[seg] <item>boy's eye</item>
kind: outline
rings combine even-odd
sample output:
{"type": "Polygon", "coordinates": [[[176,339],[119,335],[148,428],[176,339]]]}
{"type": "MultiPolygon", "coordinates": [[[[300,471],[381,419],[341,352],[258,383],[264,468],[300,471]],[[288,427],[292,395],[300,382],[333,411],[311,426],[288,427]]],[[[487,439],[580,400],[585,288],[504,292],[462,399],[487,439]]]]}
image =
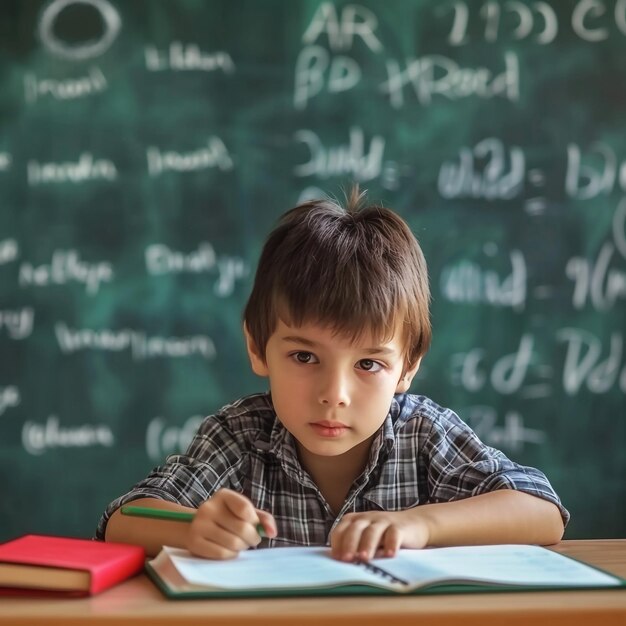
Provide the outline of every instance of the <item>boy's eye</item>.
{"type": "Polygon", "coordinates": [[[312,353],[308,352],[301,351],[292,354],[291,356],[299,363],[308,364],[317,362],[315,357],[312,353]]]}
{"type": "Polygon", "coordinates": [[[358,362],[359,368],[369,372],[375,372],[379,371],[384,367],[376,361],[369,359],[363,359],[358,362]]]}

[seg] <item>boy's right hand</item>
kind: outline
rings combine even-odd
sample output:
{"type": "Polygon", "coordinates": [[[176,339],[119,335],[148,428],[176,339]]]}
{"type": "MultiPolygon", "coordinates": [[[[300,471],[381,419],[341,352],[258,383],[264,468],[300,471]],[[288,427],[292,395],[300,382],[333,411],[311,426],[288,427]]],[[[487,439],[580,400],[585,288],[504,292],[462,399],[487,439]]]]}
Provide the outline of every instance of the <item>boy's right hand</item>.
{"type": "Polygon", "coordinates": [[[261,523],[267,536],[271,538],[276,536],[277,532],[275,521],[271,514],[255,508],[248,498],[234,491],[227,489],[221,489],[199,507],[190,525],[187,537],[187,549],[196,556],[217,560],[232,559],[241,551],[257,545],[262,540],[256,529],[257,524],[261,523]]]}

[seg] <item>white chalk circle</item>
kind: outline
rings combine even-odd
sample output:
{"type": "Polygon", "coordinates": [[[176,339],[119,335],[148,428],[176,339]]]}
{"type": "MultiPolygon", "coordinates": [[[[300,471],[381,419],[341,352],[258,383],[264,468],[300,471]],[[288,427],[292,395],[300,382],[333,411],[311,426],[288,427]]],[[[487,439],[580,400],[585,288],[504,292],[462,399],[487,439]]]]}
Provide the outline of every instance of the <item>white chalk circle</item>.
{"type": "Polygon", "coordinates": [[[53,0],[50,4],[42,13],[39,28],[39,35],[45,47],[52,53],[67,59],[76,60],[84,60],[101,55],[110,47],[119,32],[121,25],[121,19],[116,9],[106,0],[53,0]],[[70,45],[58,38],[54,32],[54,24],[60,13],[69,6],[79,4],[88,5],[98,10],[104,25],[104,34],[97,40],[93,40],[83,44],[75,45],[70,45]]]}

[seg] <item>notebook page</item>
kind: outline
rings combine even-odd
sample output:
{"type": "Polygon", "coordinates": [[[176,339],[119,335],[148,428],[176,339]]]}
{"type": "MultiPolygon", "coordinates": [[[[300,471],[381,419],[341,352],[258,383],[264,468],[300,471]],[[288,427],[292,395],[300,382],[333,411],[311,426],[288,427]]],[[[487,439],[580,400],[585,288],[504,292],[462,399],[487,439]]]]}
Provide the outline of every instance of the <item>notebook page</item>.
{"type": "Polygon", "coordinates": [[[340,562],[331,558],[329,549],[324,547],[292,547],[251,550],[240,553],[236,559],[224,561],[216,561],[193,557],[188,551],[165,546],[164,548],[177,570],[189,583],[227,590],[323,587],[343,584],[366,583],[374,584],[385,583],[379,576],[358,565],[340,562]]]}
{"type": "Polygon", "coordinates": [[[495,545],[428,549],[420,550],[401,550],[394,559],[374,559],[373,563],[396,576],[412,583],[423,583],[431,579],[459,581],[465,579],[478,582],[545,586],[620,586],[620,581],[616,578],[596,570],[584,564],[538,546],[518,545],[495,545]]]}

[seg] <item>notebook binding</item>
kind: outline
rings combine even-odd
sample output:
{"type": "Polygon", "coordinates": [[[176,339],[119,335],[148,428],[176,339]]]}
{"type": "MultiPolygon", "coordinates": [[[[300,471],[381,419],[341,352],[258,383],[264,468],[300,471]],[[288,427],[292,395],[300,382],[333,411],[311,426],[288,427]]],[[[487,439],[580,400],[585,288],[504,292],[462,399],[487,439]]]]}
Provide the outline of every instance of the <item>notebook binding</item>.
{"type": "Polygon", "coordinates": [[[395,576],[386,570],[373,564],[370,562],[360,560],[356,562],[356,563],[384,578],[385,578],[394,583],[405,585],[409,585],[409,582],[405,580],[395,576]]]}

